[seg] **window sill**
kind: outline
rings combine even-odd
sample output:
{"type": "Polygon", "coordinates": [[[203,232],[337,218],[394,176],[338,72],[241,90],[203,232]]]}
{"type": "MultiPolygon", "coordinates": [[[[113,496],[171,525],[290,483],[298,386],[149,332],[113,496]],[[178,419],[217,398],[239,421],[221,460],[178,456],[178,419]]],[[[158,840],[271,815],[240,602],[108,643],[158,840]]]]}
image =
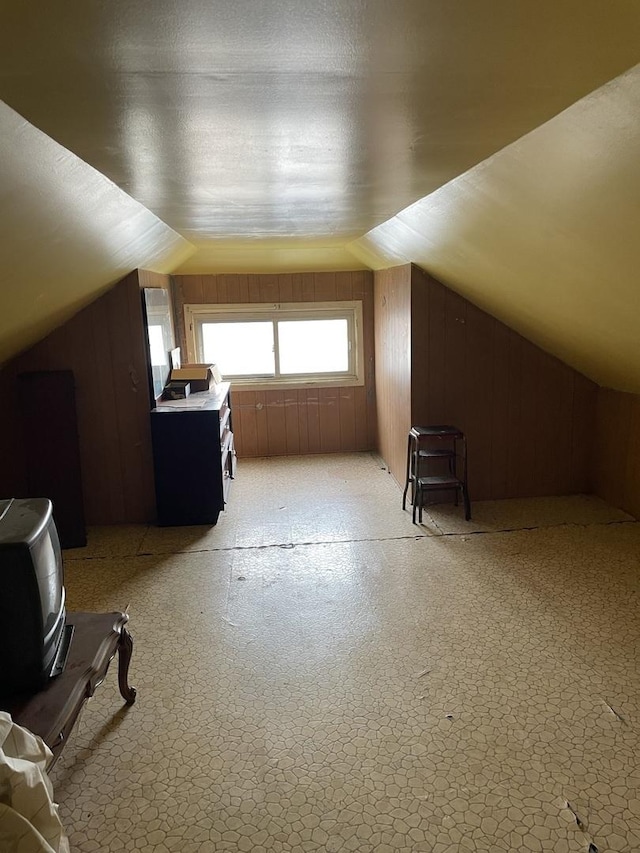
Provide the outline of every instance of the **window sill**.
{"type": "Polygon", "coordinates": [[[348,377],[339,379],[330,379],[304,380],[299,379],[283,380],[246,381],[230,379],[232,391],[298,390],[353,387],[364,386],[364,378],[360,379],[356,377],[348,377]]]}

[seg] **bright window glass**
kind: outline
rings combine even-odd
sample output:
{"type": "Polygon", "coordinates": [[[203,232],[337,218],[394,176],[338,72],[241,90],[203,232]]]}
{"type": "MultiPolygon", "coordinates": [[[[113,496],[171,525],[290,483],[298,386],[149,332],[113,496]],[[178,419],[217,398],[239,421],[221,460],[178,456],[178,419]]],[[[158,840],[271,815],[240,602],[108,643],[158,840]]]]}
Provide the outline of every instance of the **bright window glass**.
{"type": "Polygon", "coordinates": [[[284,375],[323,373],[346,373],[349,368],[349,344],[348,323],[346,319],[329,319],[327,320],[290,320],[278,322],[279,352],[279,361],[280,373],[284,375]]]}
{"type": "Polygon", "coordinates": [[[364,384],[364,368],[362,318],[362,303],[358,301],[337,301],[322,303],[288,303],[188,304],[184,306],[189,361],[215,363],[224,378],[240,386],[257,390],[284,386],[292,388],[340,386],[345,387],[364,384]]]}
{"type": "Polygon", "coordinates": [[[202,339],[204,362],[217,364],[223,376],[236,376],[240,377],[255,376],[275,376],[274,335],[273,322],[255,321],[253,322],[228,322],[202,323],[202,339]]]}

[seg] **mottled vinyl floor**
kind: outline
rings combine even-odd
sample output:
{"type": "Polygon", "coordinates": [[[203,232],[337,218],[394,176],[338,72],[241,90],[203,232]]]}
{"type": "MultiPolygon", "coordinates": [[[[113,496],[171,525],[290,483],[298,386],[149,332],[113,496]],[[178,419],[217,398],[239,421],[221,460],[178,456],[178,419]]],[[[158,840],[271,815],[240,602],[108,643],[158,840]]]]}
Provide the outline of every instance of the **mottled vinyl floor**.
{"type": "Polygon", "coordinates": [[[465,523],[459,507],[430,507],[420,528],[401,509],[400,492],[374,455],[353,455],[240,461],[229,506],[215,528],[124,527],[91,529],[88,548],[65,552],[69,608],[102,611],[129,608],[135,646],[130,676],[139,693],[135,706],[123,708],[114,667],[87,707],[51,777],[74,852],[211,853],[222,851],[349,851],[455,853],[459,851],[640,851],[640,615],[638,611],[640,524],[596,498],[583,496],[474,504],[474,521],[465,523]]]}

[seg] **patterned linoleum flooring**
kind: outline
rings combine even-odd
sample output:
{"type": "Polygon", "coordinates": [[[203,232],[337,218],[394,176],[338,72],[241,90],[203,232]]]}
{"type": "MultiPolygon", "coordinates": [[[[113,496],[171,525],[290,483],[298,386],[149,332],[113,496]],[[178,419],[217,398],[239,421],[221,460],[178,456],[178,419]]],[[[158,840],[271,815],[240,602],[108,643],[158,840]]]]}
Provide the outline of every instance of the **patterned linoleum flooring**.
{"type": "Polygon", "coordinates": [[[123,710],[114,666],[85,711],[51,776],[73,850],[208,853],[223,851],[430,851],[567,851],[640,851],[640,616],[638,612],[640,524],[595,498],[584,496],[474,504],[474,521],[465,523],[458,507],[431,507],[419,529],[400,508],[400,491],[372,454],[240,462],[229,507],[214,529],[130,527],[92,529],[88,548],[66,552],[66,581],[70,609],[129,609],[135,646],[130,675],[139,692],[136,705],[123,710]]]}

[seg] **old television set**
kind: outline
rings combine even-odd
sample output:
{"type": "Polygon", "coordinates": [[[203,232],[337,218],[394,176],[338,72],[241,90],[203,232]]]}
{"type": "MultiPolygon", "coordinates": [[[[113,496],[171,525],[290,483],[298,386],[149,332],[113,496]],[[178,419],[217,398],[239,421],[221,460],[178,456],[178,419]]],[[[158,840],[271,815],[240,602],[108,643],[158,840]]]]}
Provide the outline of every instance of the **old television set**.
{"type": "Polygon", "coordinates": [[[65,596],[62,555],[50,500],[44,498],[12,499],[0,500],[0,697],[36,691],[45,686],[49,679],[63,670],[71,640],[72,628],[66,625],[65,596]]]}

